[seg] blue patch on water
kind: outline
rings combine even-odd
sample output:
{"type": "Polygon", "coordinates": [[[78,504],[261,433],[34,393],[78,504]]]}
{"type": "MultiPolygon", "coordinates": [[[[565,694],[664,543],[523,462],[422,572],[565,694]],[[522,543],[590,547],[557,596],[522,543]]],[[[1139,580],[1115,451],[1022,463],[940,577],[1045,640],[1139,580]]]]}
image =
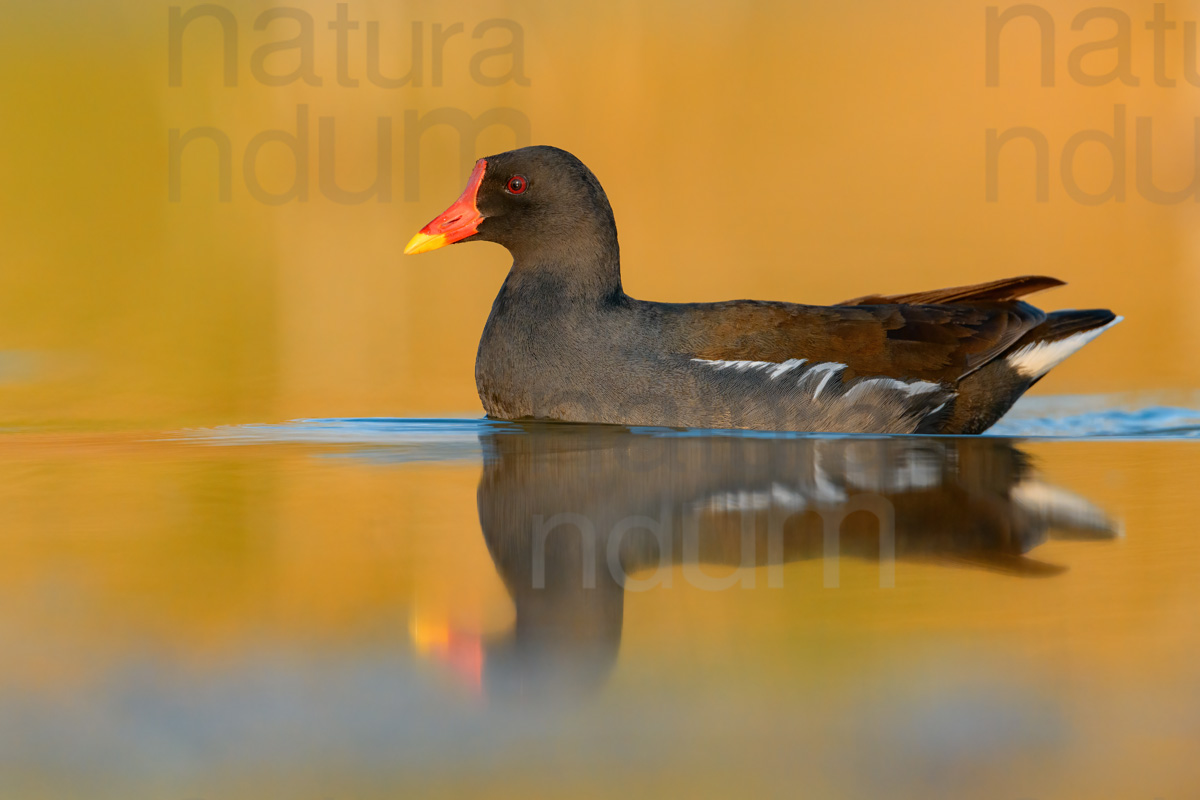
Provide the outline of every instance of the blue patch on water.
{"type": "Polygon", "coordinates": [[[303,419],[277,424],[253,424],[224,426],[208,429],[193,429],[180,432],[174,438],[214,445],[250,445],[273,444],[335,445],[378,448],[387,462],[478,460],[481,453],[479,438],[482,432],[515,427],[508,423],[477,418],[333,418],[329,419],[303,419]]]}
{"type": "Polygon", "coordinates": [[[1119,395],[1034,397],[1018,403],[1013,410],[987,433],[991,435],[1019,438],[1089,439],[1200,439],[1200,410],[1172,405],[1149,405],[1141,407],[1132,399],[1119,395]]]}
{"type": "MultiPolygon", "coordinates": [[[[387,448],[387,461],[415,461],[477,459],[480,454],[479,435],[487,433],[520,433],[526,429],[514,423],[476,418],[350,418],[304,419],[278,424],[248,424],[178,432],[173,438],[217,445],[285,444],[338,445],[387,448]]],[[[1181,406],[1155,405],[1139,407],[1127,397],[1116,394],[1027,398],[1020,403],[986,435],[1021,439],[1114,440],[1179,440],[1200,439],[1200,410],[1181,406]]],[[[813,437],[823,434],[783,432],[727,431],[638,427],[630,429],[635,434],[657,436],[701,436],[706,435],[786,438],[813,437]]]]}

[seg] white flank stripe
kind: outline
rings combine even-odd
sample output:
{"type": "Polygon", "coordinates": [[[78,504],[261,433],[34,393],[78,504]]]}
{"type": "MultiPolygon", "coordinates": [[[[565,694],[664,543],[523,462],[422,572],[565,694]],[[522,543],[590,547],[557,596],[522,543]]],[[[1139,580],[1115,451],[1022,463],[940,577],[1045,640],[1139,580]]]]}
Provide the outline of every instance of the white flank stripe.
{"type": "MultiPolygon", "coordinates": [[[[907,382],[890,378],[859,379],[843,396],[845,400],[852,401],[864,392],[872,390],[897,391],[910,397],[944,389],[940,383],[918,380],[907,382]]],[[[806,364],[807,359],[790,359],[782,363],[762,361],[738,360],[715,360],[692,358],[693,362],[704,364],[718,370],[731,370],[741,373],[760,370],[766,371],[772,380],[806,364]]],[[[820,375],[812,397],[814,401],[818,399],[834,375],[846,369],[847,365],[836,362],[822,362],[811,365],[798,379],[797,386],[811,385],[811,381],[820,375]]]]}
{"type": "Polygon", "coordinates": [[[775,481],[769,491],[746,491],[719,493],[692,505],[697,510],[706,510],[719,512],[742,511],[760,511],[775,508],[790,510],[802,510],[808,507],[809,503],[805,496],[775,481]]]}
{"type": "Polygon", "coordinates": [[[708,365],[718,370],[732,369],[737,372],[744,372],[752,370],[769,370],[769,376],[772,380],[805,364],[807,359],[790,359],[780,363],[764,361],[734,360],[713,360],[694,358],[691,361],[708,365]]]}
{"type": "Polygon", "coordinates": [[[802,494],[798,493],[779,483],[776,482],[772,484],[771,495],[774,506],[790,509],[805,509],[808,505],[808,501],[802,494]]]}
{"type": "Polygon", "coordinates": [[[845,394],[845,399],[850,401],[863,392],[873,389],[898,391],[910,396],[940,390],[944,388],[938,383],[919,380],[906,382],[890,378],[875,378],[859,381],[845,394]]]}
{"type": "Polygon", "coordinates": [[[713,360],[693,358],[692,361],[709,365],[718,370],[732,369],[738,372],[745,372],[749,370],[771,368],[781,366],[775,362],[740,360],[713,360]]]}
{"type": "Polygon", "coordinates": [[[772,381],[781,375],[802,365],[806,362],[806,359],[790,359],[775,367],[769,374],[772,381]]]}
{"type": "Polygon", "coordinates": [[[1038,342],[1025,346],[1006,357],[1006,361],[1018,372],[1024,376],[1035,378],[1043,375],[1102,333],[1123,320],[1119,315],[1108,324],[1101,327],[1081,332],[1053,342],[1038,342]]]}
{"type": "Polygon", "coordinates": [[[846,369],[846,365],[834,362],[828,362],[815,365],[810,369],[810,374],[814,375],[820,372],[824,373],[813,394],[813,400],[817,400],[828,383],[835,374],[846,369]]]}
{"type": "Polygon", "coordinates": [[[846,492],[831,479],[829,474],[823,467],[821,463],[821,453],[818,449],[814,464],[815,499],[819,504],[836,505],[844,502],[848,499],[846,492]]]}

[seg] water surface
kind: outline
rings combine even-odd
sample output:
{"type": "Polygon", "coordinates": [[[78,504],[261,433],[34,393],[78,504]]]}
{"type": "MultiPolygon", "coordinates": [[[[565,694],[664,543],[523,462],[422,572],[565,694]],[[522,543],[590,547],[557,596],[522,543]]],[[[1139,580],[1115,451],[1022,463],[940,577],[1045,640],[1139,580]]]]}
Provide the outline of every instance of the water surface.
{"type": "Polygon", "coordinates": [[[1174,193],[1194,174],[1197,92],[1181,70],[1194,3],[1115,4],[1133,33],[1125,78],[1085,86],[1070,65],[1101,75],[1106,22],[1073,29],[1080,3],[1039,2],[1054,24],[1054,86],[1045,85],[1037,22],[1016,18],[1002,33],[998,83],[987,78],[987,13],[996,3],[603,2],[215,2],[233,16],[237,52],[227,51],[226,23],[200,15],[173,49],[168,21],[179,0],[8,3],[0,41],[0,491],[0,798],[321,799],[478,796],[1181,798],[1200,787],[1200,645],[1197,530],[1200,241],[1194,203],[1147,199],[1141,178],[1174,193]],[[511,260],[498,245],[473,244],[401,260],[405,241],[457,196],[475,158],[536,142],[569,148],[604,184],[620,227],[623,285],[634,298],[678,302],[754,299],[821,303],[1046,273],[1070,284],[1029,298],[1045,309],[1110,307],[1127,320],[1052,371],[1026,400],[984,440],[890,439],[515,426],[482,422],[472,365],[482,328],[511,260]],[[255,22],[278,10],[312,20],[312,74],[280,85],[255,77],[255,55],[280,76],[299,63],[290,21],[255,22]],[[424,74],[397,88],[381,88],[367,74],[371,29],[379,31],[384,75],[424,74]],[[1044,136],[1047,159],[1019,136],[991,161],[988,131],[1044,136]],[[227,136],[228,158],[202,137],[172,159],[172,131],[227,136]],[[509,121],[473,131],[431,122],[447,113],[478,121],[497,110],[509,121]],[[1082,203],[1065,178],[1096,198],[1118,182],[1117,151],[1125,158],[1122,198],[1082,203]],[[353,204],[329,196],[328,178],[345,191],[391,188],[353,204]],[[1145,28],[1164,4],[1165,52],[1145,28]],[[251,190],[251,176],[270,193],[305,193],[277,205],[251,190]],[[342,9],[357,27],[334,33],[342,9]]]}
{"type": "Polygon", "coordinates": [[[450,420],[348,419],[112,435],[9,434],[0,461],[3,501],[0,709],[0,795],[15,797],[391,797],[418,791],[433,795],[636,794],[826,796],[1187,797],[1200,779],[1194,756],[1200,733],[1196,499],[1195,415],[1183,408],[1133,409],[1052,399],[1017,413],[1000,428],[1025,437],[826,437],[450,420]]]}

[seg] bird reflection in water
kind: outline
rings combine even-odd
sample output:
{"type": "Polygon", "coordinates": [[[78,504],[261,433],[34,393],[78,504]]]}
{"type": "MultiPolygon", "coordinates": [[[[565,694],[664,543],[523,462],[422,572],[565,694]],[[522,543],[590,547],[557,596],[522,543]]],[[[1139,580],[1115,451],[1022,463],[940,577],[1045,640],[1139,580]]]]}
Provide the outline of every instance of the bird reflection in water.
{"type": "Polygon", "coordinates": [[[615,662],[620,644],[625,592],[682,581],[706,589],[783,586],[785,563],[824,558],[824,584],[836,587],[841,556],[879,561],[881,587],[894,581],[893,559],[933,561],[1030,577],[1055,576],[1066,569],[1027,556],[1047,538],[1109,539],[1117,535],[1119,526],[1086,499],[1039,481],[1028,457],[1006,440],[995,438],[818,438],[655,434],[611,426],[528,424],[497,429],[482,436],[484,463],[477,496],[480,523],[489,551],[516,607],[515,631],[486,649],[484,684],[488,694],[577,693],[602,684],[615,662]]]}

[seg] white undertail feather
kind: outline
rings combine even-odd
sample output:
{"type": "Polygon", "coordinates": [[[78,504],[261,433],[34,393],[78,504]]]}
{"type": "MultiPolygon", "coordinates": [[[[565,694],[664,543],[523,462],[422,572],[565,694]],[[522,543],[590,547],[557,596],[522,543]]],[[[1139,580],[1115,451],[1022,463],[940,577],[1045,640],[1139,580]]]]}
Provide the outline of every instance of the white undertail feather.
{"type": "Polygon", "coordinates": [[[1106,325],[1077,333],[1055,341],[1031,343],[1010,354],[1006,357],[1007,362],[1022,375],[1031,378],[1041,377],[1068,357],[1105,331],[1123,320],[1119,315],[1106,325]]]}
{"type": "Polygon", "coordinates": [[[1035,479],[1027,479],[1020,482],[1011,489],[1011,498],[1018,505],[1042,519],[1052,527],[1064,531],[1087,532],[1096,535],[1105,535],[1118,538],[1124,535],[1121,523],[1110,519],[1105,512],[1086,499],[1069,491],[1047,484],[1035,479]]]}

